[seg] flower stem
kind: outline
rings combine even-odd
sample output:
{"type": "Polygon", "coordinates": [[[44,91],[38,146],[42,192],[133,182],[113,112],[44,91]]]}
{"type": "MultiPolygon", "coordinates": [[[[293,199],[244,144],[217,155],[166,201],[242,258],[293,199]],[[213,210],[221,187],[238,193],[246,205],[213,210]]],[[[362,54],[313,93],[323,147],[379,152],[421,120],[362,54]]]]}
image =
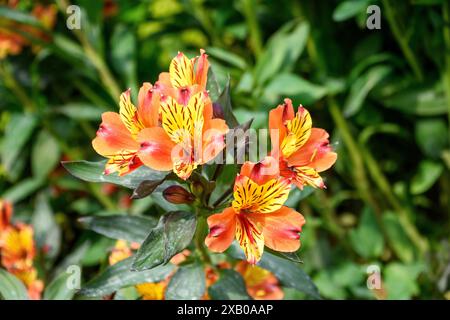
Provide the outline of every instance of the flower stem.
{"type": "Polygon", "coordinates": [[[386,13],[386,17],[393,34],[401,49],[403,54],[408,62],[416,77],[418,81],[423,81],[423,73],[419,63],[409,45],[407,37],[405,37],[405,30],[402,30],[399,24],[398,18],[395,13],[395,7],[391,5],[390,0],[383,0],[382,2],[386,13]]]}
{"type": "MultiPolygon", "coordinates": [[[[82,46],[85,53],[97,70],[99,74],[101,79],[112,98],[115,100],[119,97],[121,92],[120,88],[108,67],[100,55],[96,51],[92,46],[87,37],[85,33],[80,30],[74,29],[73,31],[75,36],[76,36],[82,46]]],[[[58,5],[63,14],[66,14],[66,11],[70,4],[70,2],[66,0],[57,0],[58,5]]]]}

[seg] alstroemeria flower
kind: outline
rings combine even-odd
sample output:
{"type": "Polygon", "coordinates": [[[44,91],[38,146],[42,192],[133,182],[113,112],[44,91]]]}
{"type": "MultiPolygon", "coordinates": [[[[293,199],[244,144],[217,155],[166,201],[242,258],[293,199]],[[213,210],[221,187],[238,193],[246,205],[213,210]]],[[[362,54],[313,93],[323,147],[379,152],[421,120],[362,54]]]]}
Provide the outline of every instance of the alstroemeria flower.
{"type": "Polygon", "coordinates": [[[191,96],[199,92],[206,90],[207,76],[209,67],[209,63],[205,51],[201,49],[199,57],[189,59],[181,52],[170,62],[169,73],[165,72],[161,73],[158,80],[158,86],[163,94],[167,96],[171,96],[177,100],[181,104],[187,104],[191,96]]]}
{"type": "Polygon", "coordinates": [[[19,223],[19,224],[9,227],[3,231],[0,238],[1,262],[4,267],[9,270],[27,270],[33,266],[33,260],[35,256],[35,247],[33,237],[33,230],[31,226],[19,223]]]}
{"type": "Polygon", "coordinates": [[[279,283],[278,279],[269,271],[260,267],[253,265],[249,264],[244,261],[242,261],[237,264],[235,268],[242,276],[246,285],[247,291],[251,297],[257,300],[279,300],[283,299],[284,295],[279,283]]]}
{"type": "Polygon", "coordinates": [[[31,300],[38,300],[41,298],[41,294],[44,288],[44,284],[42,280],[39,280],[36,268],[32,267],[27,269],[21,270],[11,271],[14,275],[24,283],[27,288],[28,295],[31,300]]]}
{"type": "Polygon", "coordinates": [[[164,171],[172,170],[182,179],[188,179],[197,166],[208,162],[217,156],[225,146],[224,136],[229,129],[223,119],[213,119],[212,104],[206,92],[201,91],[190,97],[186,105],[180,103],[171,96],[162,96],[159,111],[161,119],[161,126],[143,129],[137,137],[141,147],[139,153],[139,157],[144,164],[155,170],[164,171]]]}
{"type": "Polygon", "coordinates": [[[270,111],[269,118],[269,122],[272,144],[272,156],[279,158],[280,171],[280,175],[291,180],[298,188],[302,189],[306,184],[314,187],[325,188],[324,182],[319,173],[328,169],[334,164],[337,158],[337,154],[333,152],[328,140],[329,136],[325,130],[318,128],[312,128],[312,122],[311,117],[308,111],[300,105],[296,114],[290,99],[284,99],[285,103],[270,111]]]}
{"type": "Polygon", "coordinates": [[[277,178],[276,160],[268,156],[263,162],[256,164],[247,161],[242,167],[240,173],[237,177],[234,186],[234,199],[231,207],[227,208],[221,213],[212,215],[207,220],[210,231],[205,241],[209,249],[215,252],[223,252],[229,247],[234,239],[238,241],[246,256],[248,262],[254,264],[259,261],[263,253],[264,245],[274,250],[284,252],[295,252],[300,246],[300,231],[306,220],[301,214],[283,205],[287,199],[290,189],[290,180],[283,178],[277,178]]]}
{"type": "Polygon", "coordinates": [[[140,148],[140,144],[137,140],[137,136],[140,131],[146,127],[158,126],[158,113],[160,93],[154,91],[150,83],[144,83],[139,92],[137,109],[133,104],[130,97],[130,90],[123,92],[120,97],[120,108],[119,113],[111,112],[106,112],[102,114],[102,122],[97,132],[96,138],[92,142],[93,148],[101,155],[109,159],[106,165],[104,173],[107,174],[117,172],[121,176],[131,172],[139,167],[143,164],[137,155],[140,148]]]}
{"type": "Polygon", "coordinates": [[[7,228],[10,224],[11,217],[12,213],[12,207],[11,203],[5,200],[0,199],[0,232],[1,232],[7,228]]]}

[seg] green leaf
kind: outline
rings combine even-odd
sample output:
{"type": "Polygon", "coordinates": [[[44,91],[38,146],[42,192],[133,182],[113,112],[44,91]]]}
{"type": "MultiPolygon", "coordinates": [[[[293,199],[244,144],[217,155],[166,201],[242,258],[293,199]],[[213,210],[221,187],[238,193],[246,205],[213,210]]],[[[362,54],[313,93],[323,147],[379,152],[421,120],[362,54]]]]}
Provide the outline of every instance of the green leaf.
{"type": "Polygon", "coordinates": [[[414,261],[415,251],[414,246],[411,242],[403,227],[402,227],[396,214],[389,211],[384,213],[382,218],[384,229],[386,233],[389,240],[390,245],[393,249],[398,258],[404,262],[408,263],[414,261]]]}
{"type": "Polygon", "coordinates": [[[144,271],[130,271],[133,260],[132,256],[115,264],[109,267],[99,275],[90,281],[83,287],[79,293],[82,296],[103,296],[111,294],[121,288],[149,282],[159,282],[166,278],[174,270],[174,266],[171,264],[156,267],[152,269],[144,271]]]}
{"type": "Polygon", "coordinates": [[[192,213],[181,211],[170,212],[160,218],[158,225],[152,229],[136,254],[133,263],[133,269],[140,271],[153,268],[158,265],[165,264],[176,254],[180,252],[190,244],[196,229],[196,216],[192,213]]]}
{"type": "Polygon", "coordinates": [[[32,158],[32,171],[34,176],[40,178],[46,178],[57,165],[60,158],[60,150],[58,142],[52,135],[45,130],[42,130],[37,136],[36,141],[33,146],[31,158],[32,158]]]}
{"type": "Polygon", "coordinates": [[[81,160],[79,161],[68,161],[62,162],[62,164],[66,170],[76,177],[82,180],[92,182],[96,182],[111,183],[133,189],[137,188],[142,181],[147,180],[155,180],[162,179],[167,173],[153,170],[145,166],[143,166],[124,176],[120,177],[115,173],[107,175],[103,174],[106,162],[105,161],[95,162],[81,160]]]}
{"type": "Polygon", "coordinates": [[[309,33],[309,25],[305,22],[298,22],[289,22],[273,35],[271,37],[268,41],[264,51],[257,62],[254,71],[254,79],[261,85],[263,85],[275,75],[279,73],[292,71],[295,63],[305,48],[309,33]]]}
{"type": "Polygon", "coordinates": [[[61,244],[61,229],[55,219],[53,211],[48,202],[48,200],[45,194],[42,193],[37,196],[35,208],[32,219],[32,226],[33,224],[35,238],[38,248],[46,248],[46,255],[51,258],[55,258],[59,252],[61,244]]]}
{"type": "Polygon", "coordinates": [[[447,113],[447,99],[444,91],[441,87],[433,85],[434,86],[410,86],[406,89],[395,93],[396,94],[381,98],[385,106],[395,109],[407,114],[413,114],[421,116],[433,116],[442,115],[447,113]]]}
{"type": "MultiPolygon", "coordinates": [[[[282,284],[283,286],[293,288],[305,293],[315,299],[320,299],[320,295],[315,285],[309,276],[300,268],[298,264],[272,254],[266,251],[263,255],[261,260],[256,264],[259,266],[267,270],[271,271],[282,284]]],[[[245,256],[243,252],[237,244],[234,242],[228,251],[231,256],[237,259],[244,260],[245,256]]]]}
{"type": "Polygon", "coordinates": [[[129,28],[124,25],[118,24],[114,30],[111,39],[111,55],[113,64],[112,65],[120,76],[124,77],[127,86],[132,88],[134,93],[135,82],[137,84],[136,65],[136,39],[130,28],[129,28]]]}
{"type": "Polygon", "coordinates": [[[83,224],[85,228],[92,230],[107,237],[114,239],[120,239],[132,242],[142,243],[146,238],[150,230],[156,226],[157,222],[155,218],[140,216],[118,215],[112,215],[114,216],[90,217],[85,217],[78,220],[83,224]]]}
{"type": "Polygon", "coordinates": [[[378,65],[371,68],[365,73],[355,80],[351,87],[350,92],[346,100],[344,108],[344,114],[347,118],[357,113],[361,108],[367,96],[371,90],[391,73],[392,69],[390,66],[378,65]]]}
{"type": "Polygon", "coordinates": [[[441,163],[428,160],[422,160],[419,164],[416,172],[413,177],[411,181],[410,188],[411,193],[415,195],[419,195],[427,191],[434,185],[441,175],[443,171],[444,167],[441,163]]]}
{"type": "Polygon", "coordinates": [[[4,193],[3,193],[1,197],[10,201],[14,203],[23,200],[38,189],[44,184],[44,180],[36,178],[29,178],[21,181],[13,186],[4,193]]]}
{"type": "Polygon", "coordinates": [[[247,65],[244,59],[243,59],[239,56],[227,50],[221,48],[215,47],[208,47],[206,51],[206,52],[214,58],[221,60],[227,63],[240,69],[245,70],[247,67],[247,65]]]}
{"type": "Polygon", "coordinates": [[[29,299],[27,290],[24,284],[17,278],[3,269],[0,269],[0,298],[4,300],[27,300],[29,299]]]}
{"type": "Polygon", "coordinates": [[[101,115],[104,110],[98,107],[89,104],[73,102],[74,103],[69,103],[59,107],[56,111],[72,119],[79,120],[93,120],[97,121],[101,119],[101,115]]]}
{"type": "Polygon", "coordinates": [[[409,265],[397,263],[390,263],[386,268],[384,272],[384,282],[386,287],[386,291],[388,295],[388,299],[397,300],[405,300],[410,299],[415,295],[419,294],[420,290],[417,280],[417,278],[423,270],[423,266],[419,264],[411,264],[409,265]]]}
{"type": "Polygon", "coordinates": [[[230,128],[234,128],[239,125],[238,124],[238,123],[234,114],[233,114],[231,101],[230,84],[230,78],[228,77],[227,85],[226,85],[216,102],[222,109],[223,110],[224,118],[226,122],[230,128]]]}
{"type": "Polygon", "coordinates": [[[204,271],[202,265],[198,263],[193,263],[195,264],[185,265],[180,267],[180,268],[171,279],[165,292],[165,298],[168,300],[200,300],[203,296],[205,292],[206,288],[206,280],[204,271]]]}
{"type": "Polygon", "coordinates": [[[208,292],[210,296],[213,300],[251,300],[251,298],[248,294],[246,290],[246,286],[244,281],[241,275],[235,271],[230,269],[226,269],[221,271],[220,279],[210,287],[209,286],[208,292]]]}
{"type": "Polygon", "coordinates": [[[68,279],[73,275],[70,273],[62,272],[47,285],[43,294],[43,300],[71,300],[75,293],[76,289],[70,289],[68,285],[68,279]]]}
{"type": "Polygon", "coordinates": [[[378,225],[374,214],[370,208],[366,207],[363,211],[358,227],[354,229],[350,230],[349,236],[351,244],[357,253],[361,256],[365,258],[375,258],[380,257],[383,252],[384,246],[384,241],[382,233],[378,225]]]}
{"type": "Polygon", "coordinates": [[[420,120],[416,122],[415,132],[415,136],[417,144],[423,153],[428,156],[434,159],[439,159],[441,156],[443,151],[448,145],[448,128],[445,120],[439,118],[435,119],[426,119],[420,120]]]}
{"type": "Polygon", "coordinates": [[[346,1],[340,2],[333,12],[333,20],[337,22],[343,21],[355,16],[361,13],[365,12],[370,2],[369,0],[348,0],[346,1]]]}
{"type": "Polygon", "coordinates": [[[280,96],[296,96],[300,100],[302,104],[306,105],[310,105],[314,103],[324,97],[326,93],[326,88],[315,84],[308,81],[304,79],[297,75],[289,73],[281,73],[283,74],[276,75],[267,86],[265,89],[265,93],[268,97],[273,96],[277,97],[280,96]]]}
{"type": "Polygon", "coordinates": [[[27,114],[13,114],[5,129],[3,141],[1,148],[1,157],[2,163],[6,171],[10,171],[17,157],[31,136],[32,133],[37,124],[37,119],[33,115],[27,114]]]}
{"type": "Polygon", "coordinates": [[[294,208],[298,205],[300,201],[306,198],[313,193],[316,189],[312,187],[308,186],[304,186],[303,190],[296,188],[295,189],[290,191],[288,200],[284,203],[285,206],[294,208]]]}

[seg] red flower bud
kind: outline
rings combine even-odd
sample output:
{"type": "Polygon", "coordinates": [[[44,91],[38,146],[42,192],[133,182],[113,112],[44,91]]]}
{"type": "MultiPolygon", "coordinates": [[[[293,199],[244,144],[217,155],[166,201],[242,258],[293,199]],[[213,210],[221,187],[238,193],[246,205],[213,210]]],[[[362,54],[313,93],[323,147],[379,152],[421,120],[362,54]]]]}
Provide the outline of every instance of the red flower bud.
{"type": "Polygon", "coordinates": [[[195,199],[195,198],[192,194],[182,187],[177,185],[173,185],[166,188],[163,192],[163,197],[169,202],[175,204],[185,204],[192,203],[195,199]]]}

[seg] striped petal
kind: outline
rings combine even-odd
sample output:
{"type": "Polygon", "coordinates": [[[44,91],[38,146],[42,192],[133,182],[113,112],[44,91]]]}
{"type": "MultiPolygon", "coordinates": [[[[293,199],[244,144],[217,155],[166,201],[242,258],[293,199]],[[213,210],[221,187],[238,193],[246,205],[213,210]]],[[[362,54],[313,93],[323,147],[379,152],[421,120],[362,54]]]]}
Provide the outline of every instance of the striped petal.
{"type": "Polygon", "coordinates": [[[261,258],[263,253],[264,247],[264,238],[262,230],[262,226],[257,222],[251,220],[247,218],[245,214],[237,214],[236,233],[236,239],[243,250],[247,259],[248,263],[254,264],[258,262],[261,258]]]}
{"type": "Polygon", "coordinates": [[[131,134],[134,139],[140,131],[144,128],[144,126],[139,117],[138,112],[135,106],[131,102],[130,93],[130,89],[129,89],[121,94],[119,103],[120,109],[119,113],[122,121],[131,134]]]}
{"type": "Polygon", "coordinates": [[[171,85],[176,88],[181,88],[190,86],[195,84],[194,66],[192,61],[187,58],[182,52],[179,52],[177,56],[172,60],[169,69],[171,85]]]}
{"type": "Polygon", "coordinates": [[[312,121],[309,113],[307,110],[300,106],[296,115],[292,120],[287,120],[286,122],[287,134],[284,138],[281,144],[281,151],[284,157],[287,158],[304,145],[309,138],[311,134],[312,121]]]}
{"type": "Polygon", "coordinates": [[[284,252],[293,252],[299,249],[300,245],[300,233],[305,222],[304,216],[292,209],[285,206],[282,206],[279,210],[266,214],[253,213],[248,215],[249,219],[261,225],[263,232],[265,245],[274,250],[284,252]]]}
{"type": "Polygon", "coordinates": [[[123,123],[118,113],[110,112],[106,112],[102,114],[102,122],[96,134],[96,138],[92,142],[92,146],[97,153],[105,157],[109,157],[121,152],[123,150],[129,150],[131,151],[138,150],[139,145],[132,137],[130,133],[123,123]]]}
{"type": "Polygon", "coordinates": [[[107,175],[118,171],[118,176],[122,176],[131,172],[138,168],[142,165],[142,162],[137,155],[137,151],[138,150],[134,151],[123,150],[118,153],[110,156],[103,173],[107,175]]]}
{"type": "Polygon", "coordinates": [[[300,189],[303,189],[303,186],[307,185],[318,188],[325,188],[325,185],[322,178],[316,170],[310,167],[303,166],[303,167],[299,166],[297,167],[293,167],[293,170],[295,174],[293,181],[300,189]]]}
{"type": "Polygon", "coordinates": [[[226,208],[222,213],[214,214],[208,217],[207,221],[209,229],[209,233],[205,240],[205,243],[210,250],[214,252],[222,252],[226,250],[231,244],[235,237],[236,227],[236,212],[231,208],[226,208]]]}
{"type": "Polygon", "coordinates": [[[288,197],[290,189],[290,182],[286,179],[272,179],[262,185],[259,185],[247,177],[241,175],[236,179],[234,193],[234,201],[231,203],[236,212],[250,212],[269,213],[278,210],[284,203],[288,197]]]}

